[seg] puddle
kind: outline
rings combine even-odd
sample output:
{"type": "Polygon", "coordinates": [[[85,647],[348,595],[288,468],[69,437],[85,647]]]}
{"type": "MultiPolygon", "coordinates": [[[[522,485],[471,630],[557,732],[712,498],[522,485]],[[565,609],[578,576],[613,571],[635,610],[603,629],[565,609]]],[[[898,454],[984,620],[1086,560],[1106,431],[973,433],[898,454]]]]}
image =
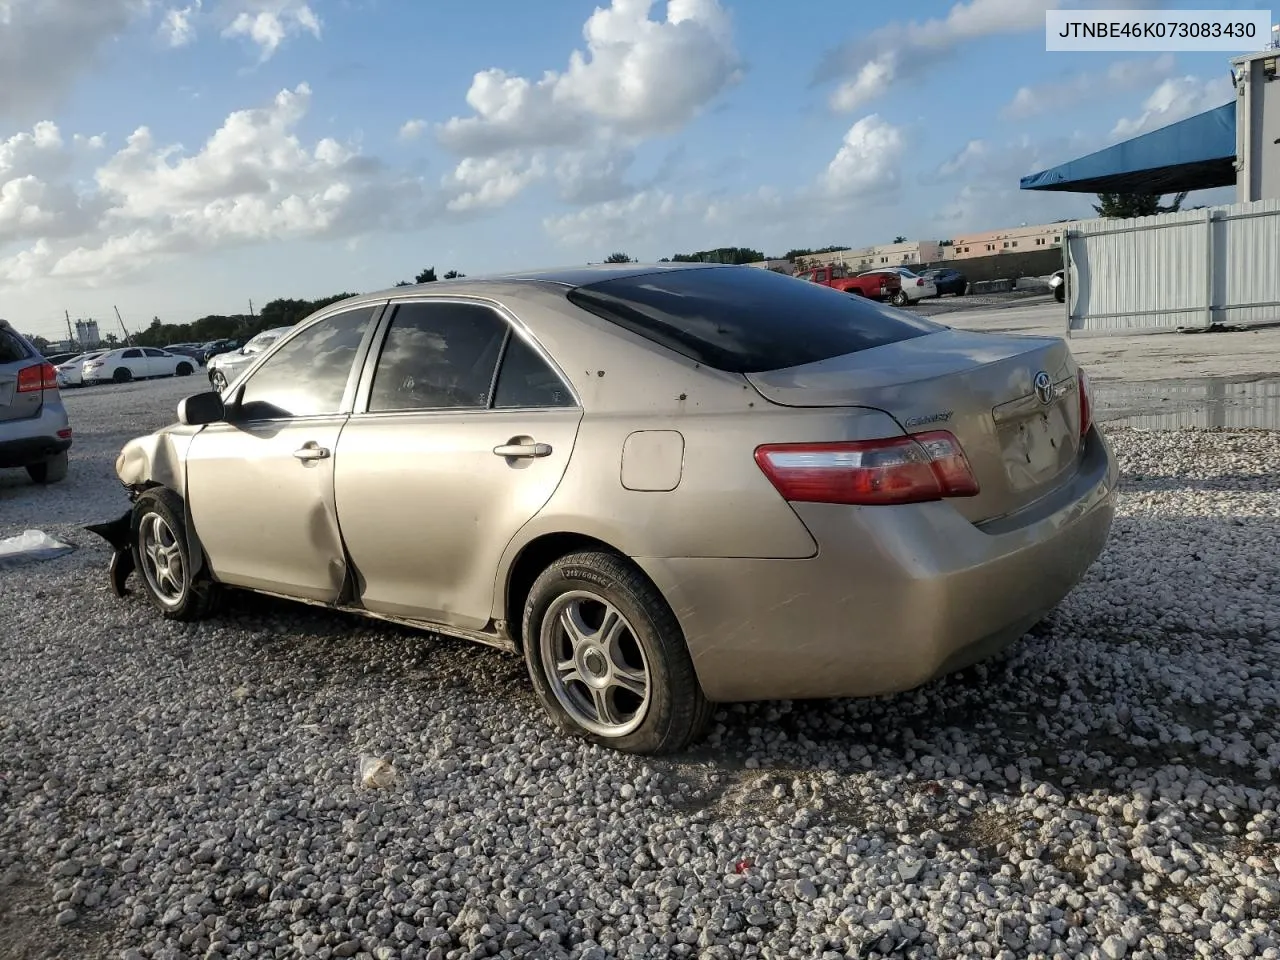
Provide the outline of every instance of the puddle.
{"type": "Polygon", "coordinates": [[[1107,381],[1095,382],[1094,387],[1097,420],[1115,425],[1156,430],[1173,430],[1185,428],[1246,428],[1280,430],[1280,376],[1261,378],[1220,378],[1208,377],[1132,382],[1107,381]]]}

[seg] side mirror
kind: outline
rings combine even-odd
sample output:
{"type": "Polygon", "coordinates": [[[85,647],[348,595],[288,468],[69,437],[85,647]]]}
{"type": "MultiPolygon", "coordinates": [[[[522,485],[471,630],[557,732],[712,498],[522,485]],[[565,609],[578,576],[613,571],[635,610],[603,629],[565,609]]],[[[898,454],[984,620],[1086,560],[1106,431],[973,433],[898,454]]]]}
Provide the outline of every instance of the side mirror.
{"type": "Polygon", "coordinates": [[[219,393],[211,391],[187,397],[180,401],[177,410],[178,421],[184,425],[204,425],[223,421],[226,413],[223,399],[219,393]]]}

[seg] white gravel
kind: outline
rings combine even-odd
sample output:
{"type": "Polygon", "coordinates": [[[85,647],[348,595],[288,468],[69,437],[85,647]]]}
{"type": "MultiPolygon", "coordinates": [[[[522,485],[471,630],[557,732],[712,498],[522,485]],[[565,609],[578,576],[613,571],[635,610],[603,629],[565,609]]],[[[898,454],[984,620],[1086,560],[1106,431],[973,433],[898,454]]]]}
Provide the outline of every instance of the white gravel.
{"type": "Polygon", "coordinates": [[[550,735],[515,657],[291,604],[244,595],[219,619],[190,627],[163,622],[138,598],[118,602],[105,586],[106,548],[75,525],[114,516],[126,504],[110,470],[121,441],[165,422],[192,381],[107,387],[68,395],[78,439],[68,485],[39,491],[20,475],[0,474],[0,537],[36,525],[83,546],[68,558],[0,573],[0,955],[147,958],[282,957],[892,957],[1280,958],[1280,535],[1280,434],[1112,432],[1125,472],[1121,513],[1107,554],[1049,621],[998,661],[911,693],[877,700],[734,706],[720,713],[710,742],[679,761],[652,762],[613,754],[550,735]]]}

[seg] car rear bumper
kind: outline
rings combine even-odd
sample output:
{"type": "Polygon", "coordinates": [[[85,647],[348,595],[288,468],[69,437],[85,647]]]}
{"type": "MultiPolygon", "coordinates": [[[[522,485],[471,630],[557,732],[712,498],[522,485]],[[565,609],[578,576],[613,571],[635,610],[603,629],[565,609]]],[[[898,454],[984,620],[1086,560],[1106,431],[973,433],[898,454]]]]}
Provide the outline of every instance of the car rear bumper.
{"type": "Polygon", "coordinates": [[[670,603],[684,631],[703,690],[716,701],[879,695],[906,690],[990,656],[1019,638],[1069,593],[1105,547],[1113,519],[1118,470],[1106,442],[1096,430],[1090,436],[1077,477],[1049,497],[1015,516],[977,527],[942,502],[879,509],[796,503],[797,512],[819,542],[818,556],[803,560],[713,559],[637,559],[670,603]]]}
{"type": "Polygon", "coordinates": [[[0,468],[17,468],[44,461],[69,449],[72,445],[69,423],[65,410],[60,403],[52,404],[45,403],[37,416],[22,420],[0,422],[0,468]],[[63,437],[57,435],[63,430],[69,434],[63,437]]]}

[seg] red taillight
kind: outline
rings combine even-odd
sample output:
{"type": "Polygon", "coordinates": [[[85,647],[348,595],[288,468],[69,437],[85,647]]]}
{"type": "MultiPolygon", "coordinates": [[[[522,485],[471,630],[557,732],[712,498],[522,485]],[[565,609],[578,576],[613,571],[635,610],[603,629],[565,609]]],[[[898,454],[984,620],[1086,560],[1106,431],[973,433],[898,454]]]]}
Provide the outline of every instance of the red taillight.
{"type": "Polygon", "coordinates": [[[916,282],[916,286],[920,287],[924,285],[925,281],[922,279],[917,279],[916,282]]]}
{"type": "Polygon", "coordinates": [[[975,496],[980,489],[957,439],[946,430],[909,436],[854,442],[771,444],[759,447],[754,454],[759,466],[782,496],[789,501],[863,505],[886,505],[924,502],[950,497],[975,496]]]}
{"type": "Polygon", "coordinates": [[[71,439],[73,434],[72,428],[68,427],[56,431],[57,435],[60,439],[71,439]]]}
{"type": "Polygon", "coordinates": [[[51,364],[45,363],[36,366],[26,367],[19,371],[17,382],[17,392],[22,393],[57,389],[57,369],[51,364]]]}
{"type": "Polygon", "coordinates": [[[1091,385],[1087,375],[1082,369],[1078,371],[1078,386],[1080,421],[1080,437],[1085,437],[1091,428],[1092,422],[1092,406],[1091,385]]]}

